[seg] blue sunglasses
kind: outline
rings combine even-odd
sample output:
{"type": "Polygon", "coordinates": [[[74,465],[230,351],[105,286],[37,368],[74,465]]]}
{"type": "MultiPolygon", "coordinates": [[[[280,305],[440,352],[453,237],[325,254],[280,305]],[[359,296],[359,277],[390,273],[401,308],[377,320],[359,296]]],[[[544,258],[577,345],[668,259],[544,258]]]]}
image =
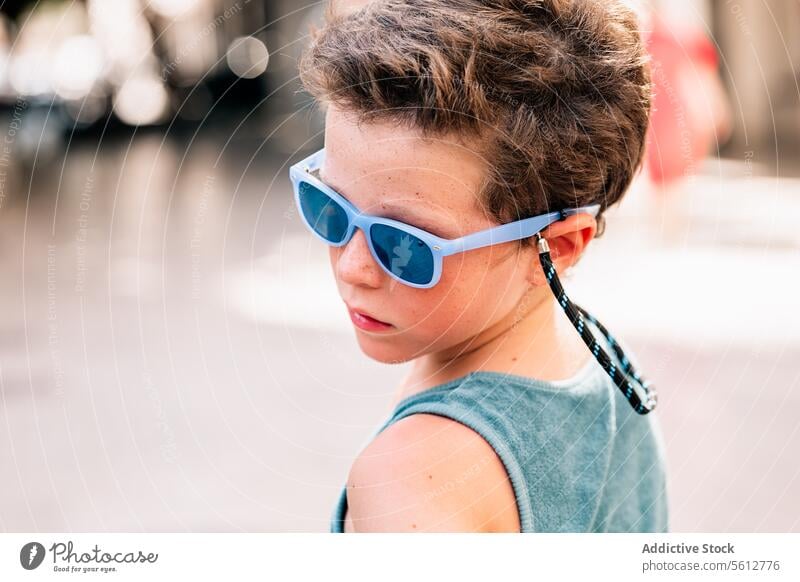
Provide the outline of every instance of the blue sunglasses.
{"type": "Polygon", "coordinates": [[[353,204],[312,174],[324,164],[325,148],[289,168],[296,204],[305,223],[312,233],[329,245],[340,247],[348,243],[358,227],[364,232],[371,254],[387,274],[398,281],[415,288],[430,288],[436,285],[441,277],[443,257],[488,246],[524,239],[535,235],[551,224],[573,214],[586,213],[597,216],[600,208],[599,204],[549,213],[509,223],[467,235],[457,239],[444,239],[411,225],[395,220],[361,213],[353,204]]]}

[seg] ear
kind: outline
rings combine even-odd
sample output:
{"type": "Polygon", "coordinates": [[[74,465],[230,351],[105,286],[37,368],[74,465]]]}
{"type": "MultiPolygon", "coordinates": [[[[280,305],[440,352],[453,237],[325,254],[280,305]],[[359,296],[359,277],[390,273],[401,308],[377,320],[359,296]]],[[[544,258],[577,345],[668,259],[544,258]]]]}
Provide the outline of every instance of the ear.
{"type": "MultiPolygon", "coordinates": [[[[591,240],[595,237],[598,227],[596,219],[588,213],[581,213],[572,215],[550,225],[540,233],[547,241],[550,248],[550,254],[557,273],[562,274],[571,266],[577,263],[591,240]]],[[[548,283],[540,264],[537,251],[536,262],[532,271],[532,285],[544,285],[548,283]]]]}

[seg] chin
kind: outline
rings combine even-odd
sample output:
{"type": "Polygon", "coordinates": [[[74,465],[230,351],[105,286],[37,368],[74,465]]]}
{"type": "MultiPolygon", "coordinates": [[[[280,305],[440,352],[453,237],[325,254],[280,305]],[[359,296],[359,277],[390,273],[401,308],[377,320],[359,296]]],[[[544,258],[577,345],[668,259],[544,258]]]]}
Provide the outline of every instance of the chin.
{"type": "Polygon", "coordinates": [[[380,337],[369,336],[359,331],[356,331],[357,340],[363,353],[370,358],[378,362],[388,364],[400,364],[409,361],[414,357],[409,350],[405,350],[400,346],[400,342],[392,336],[380,337]]]}

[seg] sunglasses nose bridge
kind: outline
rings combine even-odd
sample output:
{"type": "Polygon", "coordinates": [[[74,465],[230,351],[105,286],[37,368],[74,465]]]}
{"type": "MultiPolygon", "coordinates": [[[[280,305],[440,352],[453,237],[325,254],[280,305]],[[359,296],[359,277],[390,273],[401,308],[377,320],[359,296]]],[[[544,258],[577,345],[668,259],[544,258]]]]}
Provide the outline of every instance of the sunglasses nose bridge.
{"type": "Polygon", "coordinates": [[[363,216],[356,211],[348,211],[349,230],[348,235],[346,240],[349,242],[355,235],[357,230],[360,230],[363,234],[366,242],[371,251],[373,250],[371,243],[369,240],[369,225],[363,216]]]}
{"type": "Polygon", "coordinates": [[[350,235],[339,251],[336,266],[336,270],[340,279],[345,282],[352,285],[359,285],[377,288],[380,284],[380,278],[382,271],[382,266],[376,256],[372,243],[369,239],[368,232],[362,227],[353,225],[350,235]],[[357,231],[362,232],[360,237],[357,231]],[[357,240],[361,238],[365,240],[357,240]]]}
{"type": "Polygon", "coordinates": [[[371,237],[371,221],[368,217],[356,212],[350,215],[350,231],[348,241],[349,243],[356,236],[356,232],[359,231],[363,234],[364,241],[369,251],[372,260],[379,269],[386,270],[379,257],[373,241],[371,237]]]}
{"type": "Polygon", "coordinates": [[[356,236],[356,231],[362,231],[364,242],[368,248],[373,267],[390,276],[396,276],[382,260],[375,246],[375,242],[372,237],[371,229],[373,222],[372,217],[355,212],[350,215],[350,231],[346,244],[351,244],[356,236]]]}

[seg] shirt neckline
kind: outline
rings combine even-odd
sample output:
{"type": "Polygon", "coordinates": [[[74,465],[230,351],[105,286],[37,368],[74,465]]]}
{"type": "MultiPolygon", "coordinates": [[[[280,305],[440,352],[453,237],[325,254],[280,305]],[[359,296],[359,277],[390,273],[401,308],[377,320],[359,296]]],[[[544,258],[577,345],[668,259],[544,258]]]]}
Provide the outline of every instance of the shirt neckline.
{"type": "Polygon", "coordinates": [[[472,379],[481,377],[503,381],[511,381],[535,389],[540,389],[555,392],[564,392],[569,393],[581,388],[581,384],[590,374],[596,370],[596,361],[594,357],[590,357],[585,365],[570,377],[557,380],[544,380],[533,377],[506,372],[487,370],[476,370],[444,383],[436,385],[401,399],[394,408],[396,412],[413,400],[426,395],[452,389],[472,379]]]}

